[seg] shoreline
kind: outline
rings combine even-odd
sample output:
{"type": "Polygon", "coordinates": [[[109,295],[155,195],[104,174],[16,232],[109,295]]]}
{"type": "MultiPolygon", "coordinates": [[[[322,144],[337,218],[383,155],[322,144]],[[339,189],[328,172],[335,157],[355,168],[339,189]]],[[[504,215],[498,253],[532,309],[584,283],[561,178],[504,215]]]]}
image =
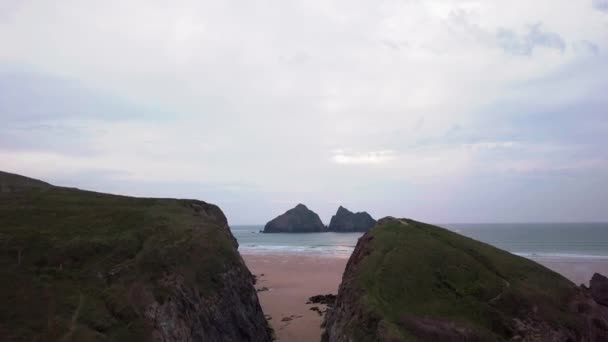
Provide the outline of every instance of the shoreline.
{"type": "MultiPolygon", "coordinates": [[[[309,297],[324,294],[337,294],[344,270],[348,261],[349,257],[341,255],[302,253],[251,253],[247,251],[239,251],[250,271],[257,277],[256,287],[261,306],[266,316],[270,317],[269,322],[275,333],[277,341],[301,342],[320,341],[322,329],[323,316],[310,308],[317,307],[321,312],[327,308],[323,305],[315,304],[307,304],[309,297]]],[[[571,258],[556,259],[528,258],[564,276],[577,285],[588,285],[593,273],[608,275],[608,259],[593,258],[589,259],[571,258]]]]}
{"type": "Polygon", "coordinates": [[[538,263],[562,275],[577,285],[582,285],[589,286],[589,282],[594,273],[599,273],[603,275],[608,275],[608,259],[601,260],[595,259],[584,260],[578,259],[573,259],[551,260],[539,258],[527,258],[538,263]]]}

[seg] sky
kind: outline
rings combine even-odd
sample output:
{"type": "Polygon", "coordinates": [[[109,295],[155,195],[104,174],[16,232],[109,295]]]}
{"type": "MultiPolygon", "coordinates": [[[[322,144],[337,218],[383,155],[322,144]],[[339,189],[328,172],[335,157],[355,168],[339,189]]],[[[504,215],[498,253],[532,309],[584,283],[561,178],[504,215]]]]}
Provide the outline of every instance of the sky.
{"type": "Polygon", "coordinates": [[[389,215],[433,222],[541,222],[608,221],[608,0],[405,0],[373,1],[350,0],[170,1],[1,0],[0,11],[0,169],[64,185],[105,192],[142,196],[195,198],[220,205],[232,224],[262,224],[300,202],[305,204],[327,223],[340,204],[354,211],[367,211],[377,218],[389,215]]]}

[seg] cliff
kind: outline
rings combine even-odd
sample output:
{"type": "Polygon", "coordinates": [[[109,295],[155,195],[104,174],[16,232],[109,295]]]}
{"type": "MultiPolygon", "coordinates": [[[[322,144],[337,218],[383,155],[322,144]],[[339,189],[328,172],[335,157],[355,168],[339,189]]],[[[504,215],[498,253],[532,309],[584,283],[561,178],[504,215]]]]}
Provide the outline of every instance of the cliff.
{"type": "Polygon", "coordinates": [[[217,206],[200,201],[125,197],[52,186],[46,183],[7,173],[0,173],[0,264],[0,341],[271,341],[270,335],[252,282],[253,278],[237,251],[237,244],[229,229],[225,216],[217,206]]]}
{"type": "Polygon", "coordinates": [[[332,216],[328,230],[334,232],[368,232],[377,222],[366,212],[360,212],[354,213],[345,208],[340,206],[334,216],[332,216]]]}
{"type": "Polygon", "coordinates": [[[283,214],[275,218],[266,224],[263,233],[300,233],[321,232],[325,230],[325,227],[317,214],[309,209],[303,204],[298,204],[297,206],[287,211],[283,214]]]}
{"type": "Polygon", "coordinates": [[[588,289],[577,286],[558,274],[534,262],[438,227],[406,219],[385,218],[379,221],[378,225],[360,239],[345,271],[335,306],[326,319],[325,341],[601,341],[608,341],[608,308],[596,302],[588,289]]]}

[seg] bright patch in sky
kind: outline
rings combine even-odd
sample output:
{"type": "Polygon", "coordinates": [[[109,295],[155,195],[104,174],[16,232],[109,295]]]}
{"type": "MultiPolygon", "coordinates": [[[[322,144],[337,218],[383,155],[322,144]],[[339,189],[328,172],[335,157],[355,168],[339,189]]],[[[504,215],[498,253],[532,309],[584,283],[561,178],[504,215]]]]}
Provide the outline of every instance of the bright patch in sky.
{"type": "Polygon", "coordinates": [[[341,150],[337,150],[333,155],[332,159],[335,163],[342,164],[383,164],[389,162],[395,158],[393,151],[377,151],[362,153],[347,153],[341,150]]]}

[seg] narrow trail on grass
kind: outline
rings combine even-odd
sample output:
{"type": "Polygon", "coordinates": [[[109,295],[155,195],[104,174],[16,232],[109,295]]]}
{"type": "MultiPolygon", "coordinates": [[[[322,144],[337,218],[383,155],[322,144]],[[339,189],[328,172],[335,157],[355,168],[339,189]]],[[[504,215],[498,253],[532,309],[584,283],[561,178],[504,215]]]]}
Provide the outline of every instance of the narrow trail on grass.
{"type": "Polygon", "coordinates": [[[79,302],[77,307],[72,316],[70,327],[69,331],[67,332],[61,340],[64,341],[69,341],[71,337],[75,330],[77,322],[83,302],[83,298],[82,292],[79,296],[79,302]]]}
{"type": "Polygon", "coordinates": [[[489,300],[489,303],[492,304],[496,303],[505,293],[510,287],[510,283],[506,280],[507,279],[501,278],[505,284],[505,286],[501,292],[495,297],[489,300]]]}

